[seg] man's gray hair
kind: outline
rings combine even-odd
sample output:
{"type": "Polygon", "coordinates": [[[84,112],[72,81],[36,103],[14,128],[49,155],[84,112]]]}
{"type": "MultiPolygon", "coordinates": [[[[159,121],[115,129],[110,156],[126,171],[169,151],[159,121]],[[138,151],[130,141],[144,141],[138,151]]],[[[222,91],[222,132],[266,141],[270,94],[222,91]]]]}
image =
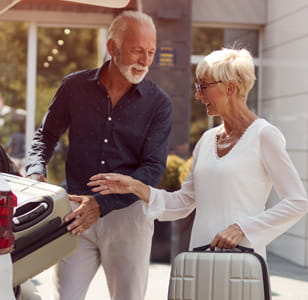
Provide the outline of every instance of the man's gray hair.
{"type": "Polygon", "coordinates": [[[152,18],[148,15],[142,12],[138,11],[124,11],[115,18],[111,24],[108,30],[107,35],[107,40],[112,39],[115,41],[118,48],[121,44],[122,40],[122,36],[125,31],[127,27],[128,21],[133,20],[138,23],[141,24],[148,25],[153,28],[154,32],[156,32],[156,28],[152,18]]]}

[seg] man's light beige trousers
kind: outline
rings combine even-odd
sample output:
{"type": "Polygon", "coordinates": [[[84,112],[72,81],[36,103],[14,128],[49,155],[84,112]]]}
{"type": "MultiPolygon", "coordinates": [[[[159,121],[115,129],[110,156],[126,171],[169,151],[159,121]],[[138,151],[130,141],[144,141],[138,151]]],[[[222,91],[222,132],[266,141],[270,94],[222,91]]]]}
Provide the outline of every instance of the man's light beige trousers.
{"type": "MultiPolygon", "coordinates": [[[[53,288],[54,300],[84,300],[89,286],[99,266],[102,265],[104,269],[111,300],[143,300],[145,295],[147,285],[149,264],[154,223],[152,219],[147,218],[144,211],[145,202],[137,201],[127,208],[116,210],[101,218],[88,230],[81,237],[80,248],[70,256],[62,260],[55,268],[53,275],[53,280],[54,284],[53,288]]],[[[106,300],[108,299],[97,298],[97,300],[106,300]]]]}

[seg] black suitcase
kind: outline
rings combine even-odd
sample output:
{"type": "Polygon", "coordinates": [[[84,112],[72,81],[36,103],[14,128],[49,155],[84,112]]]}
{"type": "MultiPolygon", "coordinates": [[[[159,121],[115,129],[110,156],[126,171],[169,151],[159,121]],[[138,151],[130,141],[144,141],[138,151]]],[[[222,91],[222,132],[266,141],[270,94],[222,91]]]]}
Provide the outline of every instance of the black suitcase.
{"type": "Polygon", "coordinates": [[[17,196],[18,204],[14,212],[13,221],[13,229],[15,237],[15,248],[12,253],[13,269],[13,285],[17,286],[55,264],[64,257],[72,253],[79,245],[79,238],[67,232],[66,228],[67,224],[63,221],[64,216],[70,212],[71,208],[66,191],[62,188],[55,185],[44,183],[22,177],[4,173],[0,173],[10,186],[13,193],[17,196]]]}

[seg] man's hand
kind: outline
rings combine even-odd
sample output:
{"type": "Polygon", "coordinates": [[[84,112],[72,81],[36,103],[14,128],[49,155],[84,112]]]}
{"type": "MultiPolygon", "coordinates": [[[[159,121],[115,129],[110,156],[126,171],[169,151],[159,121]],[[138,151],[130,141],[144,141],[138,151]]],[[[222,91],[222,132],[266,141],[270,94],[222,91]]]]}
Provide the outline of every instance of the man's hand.
{"type": "Polygon", "coordinates": [[[219,248],[220,249],[231,249],[235,248],[244,237],[245,236],[240,227],[236,224],[233,224],[229,226],[224,230],[218,233],[217,233],[210,246],[211,250],[215,249],[215,247],[219,248]]]}
{"type": "Polygon", "coordinates": [[[47,178],[43,175],[42,174],[38,174],[34,173],[36,174],[32,174],[26,177],[37,181],[43,182],[47,182],[47,178]]]}
{"type": "Polygon", "coordinates": [[[93,196],[83,195],[69,195],[69,200],[79,203],[79,207],[65,217],[65,221],[67,222],[73,219],[76,219],[72,223],[68,225],[67,229],[74,235],[79,235],[92,226],[100,216],[101,212],[100,213],[100,208],[96,200],[93,196]]]}

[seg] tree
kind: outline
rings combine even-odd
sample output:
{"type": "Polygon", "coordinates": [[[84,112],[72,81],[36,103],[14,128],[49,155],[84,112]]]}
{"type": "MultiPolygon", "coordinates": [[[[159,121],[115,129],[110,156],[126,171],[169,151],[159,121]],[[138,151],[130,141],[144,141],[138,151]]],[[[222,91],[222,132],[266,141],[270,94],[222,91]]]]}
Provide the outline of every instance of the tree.
{"type": "Polygon", "coordinates": [[[6,101],[7,105],[17,108],[25,108],[26,83],[27,39],[27,35],[28,25],[23,22],[8,22],[2,21],[0,24],[0,53],[1,57],[0,64],[0,93],[6,101]]]}

